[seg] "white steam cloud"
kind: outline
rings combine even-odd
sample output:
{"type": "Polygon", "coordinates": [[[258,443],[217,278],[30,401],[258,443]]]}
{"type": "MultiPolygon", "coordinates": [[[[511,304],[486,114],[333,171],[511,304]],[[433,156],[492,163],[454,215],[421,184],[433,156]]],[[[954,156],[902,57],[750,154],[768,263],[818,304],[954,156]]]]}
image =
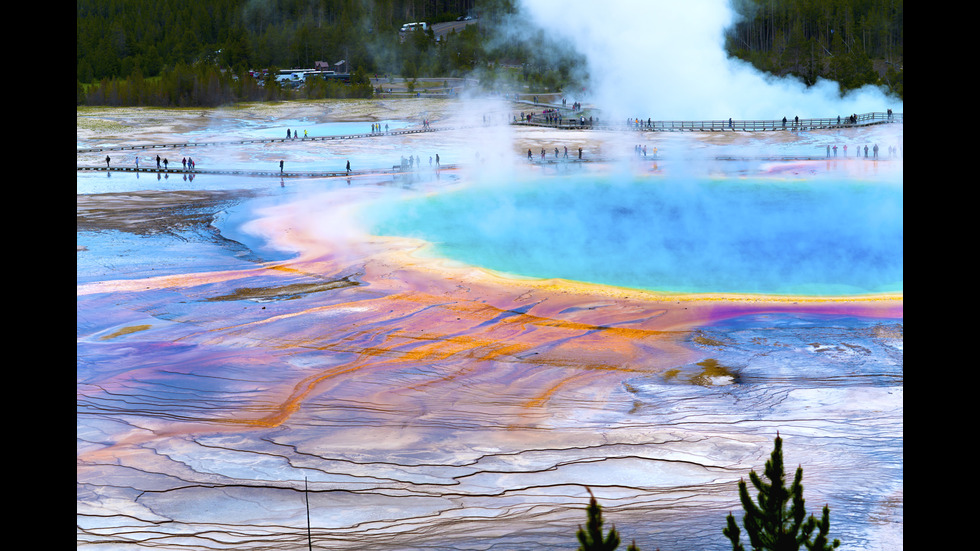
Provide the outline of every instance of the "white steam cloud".
{"type": "Polygon", "coordinates": [[[614,0],[598,3],[591,0],[522,0],[521,12],[550,34],[567,39],[585,56],[591,82],[584,99],[576,97],[579,91],[567,91],[571,101],[586,99],[605,111],[607,121],[634,117],[660,120],[761,119],[841,117],[855,113],[902,111],[902,101],[888,96],[878,87],[868,86],[840,97],[838,83],[822,80],[809,89],[797,78],[779,78],[760,72],[746,63],[728,57],[724,49],[725,32],[738,18],[728,0],[697,0],[686,2],[671,0],[614,0]]]}

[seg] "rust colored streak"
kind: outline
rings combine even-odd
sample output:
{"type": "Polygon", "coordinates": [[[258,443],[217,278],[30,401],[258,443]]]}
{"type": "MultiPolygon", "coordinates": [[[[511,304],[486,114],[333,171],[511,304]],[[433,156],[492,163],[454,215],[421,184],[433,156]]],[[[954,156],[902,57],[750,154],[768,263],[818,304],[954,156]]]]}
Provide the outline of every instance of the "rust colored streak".
{"type": "MultiPolygon", "coordinates": [[[[473,302],[445,302],[444,297],[421,293],[393,295],[372,301],[368,311],[349,315],[346,321],[359,329],[330,327],[326,333],[306,336],[305,340],[316,350],[357,354],[357,359],[306,378],[295,384],[289,395],[268,414],[258,418],[231,420],[234,424],[273,428],[286,422],[324,382],[339,380],[356,372],[401,369],[423,365],[432,371],[427,380],[390,390],[419,390],[437,385],[460,385],[479,384],[483,377],[506,364],[512,366],[504,370],[511,386],[533,371],[536,384],[514,390],[525,395],[524,408],[541,407],[562,389],[582,387],[598,379],[654,369],[649,365],[642,369],[634,365],[640,357],[658,349],[669,366],[681,355],[691,354],[679,341],[686,331],[664,330],[641,327],[618,327],[506,309],[473,302]],[[391,318],[397,314],[400,323],[392,325],[391,318]]],[[[646,324],[668,325],[662,309],[644,318],[646,324]]],[[[256,322],[269,325],[301,314],[294,313],[256,322]]],[[[339,306],[318,308],[318,313],[345,307],[339,306]]],[[[279,346],[295,347],[296,341],[279,346]]],[[[302,314],[314,313],[307,308],[302,314]]]]}

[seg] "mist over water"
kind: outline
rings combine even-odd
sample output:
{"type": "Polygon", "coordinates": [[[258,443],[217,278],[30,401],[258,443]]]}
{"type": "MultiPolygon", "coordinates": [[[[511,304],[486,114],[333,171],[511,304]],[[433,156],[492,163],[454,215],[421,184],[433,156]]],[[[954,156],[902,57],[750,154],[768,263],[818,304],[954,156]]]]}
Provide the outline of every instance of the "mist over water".
{"type": "MultiPolygon", "coordinates": [[[[613,132],[590,133],[607,165],[598,175],[573,171],[546,178],[532,175],[510,149],[503,161],[480,165],[467,189],[376,206],[369,223],[372,232],[420,238],[433,244],[426,253],[518,276],[564,279],[666,292],[838,296],[903,292],[902,162],[898,160],[873,182],[851,180],[846,174],[811,176],[804,181],[708,179],[714,156],[787,152],[811,155],[858,138],[847,132],[807,132],[726,140],[710,145],[697,137],[613,132]],[[630,151],[637,142],[653,140],[676,161],[663,177],[641,178],[631,168],[630,151]]],[[[738,20],[729,0],[705,0],[697,2],[611,2],[598,9],[593,2],[546,0],[523,1],[515,24],[502,26],[500,41],[543,30],[550,40],[541,44],[562,44],[581,55],[588,74],[586,89],[561,90],[566,102],[584,101],[609,123],[634,117],[667,120],[819,118],[902,109],[902,102],[871,86],[841,96],[838,84],[824,80],[809,88],[797,77],[774,78],[725,53],[725,32],[738,20]]],[[[513,143],[512,130],[500,127],[492,137],[483,128],[479,147],[513,143]]],[[[902,141],[887,124],[873,133],[890,144],[902,141]]],[[[483,159],[497,157],[484,149],[483,159]]]]}
{"type": "Polygon", "coordinates": [[[901,185],[852,182],[828,177],[809,181],[733,179],[670,179],[655,177],[590,176],[578,175],[466,188],[453,192],[398,201],[374,211],[373,233],[417,237],[434,245],[429,253],[519,276],[557,278],[666,292],[829,296],[901,292],[903,283],[903,199],[901,185]]]}

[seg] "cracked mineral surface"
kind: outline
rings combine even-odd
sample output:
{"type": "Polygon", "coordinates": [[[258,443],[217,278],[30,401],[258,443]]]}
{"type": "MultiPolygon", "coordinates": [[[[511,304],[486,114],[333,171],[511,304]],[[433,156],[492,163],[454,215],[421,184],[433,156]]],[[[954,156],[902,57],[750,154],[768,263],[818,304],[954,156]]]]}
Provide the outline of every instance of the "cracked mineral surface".
{"type": "MultiPolygon", "coordinates": [[[[200,174],[193,178],[121,173],[77,173],[77,545],[85,549],[306,549],[308,534],[316,549],[570,549],[585,515],[589,487],[624,540],[651,550],[721,550],[731,548],[721,532],[729,511],[741,518],[736,484],[752,470],[761,473],[778,431],[788,468],[801,464],[808,512],[831,506],[831,534],[853,550],[901,550],[903,522],[903,295],[845,297],[684,295],[502,274],[423,253],[418,239],[367,235],[353,214],[392,194],[436,194],[466,183],[501,161],[471,144],[471,135],[486,128],[439,102],[384,101],[383,118],[418,125],[424,111],[434,133],[355,140],[329,145],[311,142],[168,150],[171,163],[192,154],[199,167],[288,164],[318,168],[353,155],[357,167],[389,167],[409,153],[440,155],[446,169],[337,178],[287,180],[200,174]]],[[[79,147],[245,135],[254,128],[277,135],[276,118],[329,123],[330,103],[224,110],[107,110],[88,114],[118,121],[102,133],[79,127],[79,147]]],[[[614,162],[610,135],[501,127],[493,132],[509,140],[499,158],[527,171],[600,170],[602,166],[521,166],[526,150],[562,144],[607,152],[603,162],[614,162]]],[[[709,163],[708,170],[784,178],[834,172],[873,183],[887,163],[709,163]]],[[[780,135],[777,147],[810,149],[840,134],[780,135]]],[[[666,156],[700,139],[648,136],[666,156]]],[[[724,138],[766,148],[765,137],[711,136],[710,148],[725,148],[724,138]]],[[[349,103],[344,116],[372,122],[369,103],[349,103]]],[[[130,150],[112,156],[128,163],[151,164],[150,153],[130,150]]],[[[520,106],[492,105],[506,121],[520,106]]],[[[654,169],[670,174],[674,165],[664,158],[654,169]]],[[[100,163],[99,157],[79,155],[79,165],[100,163]]],[[[633,165],[633,170],[653,171],[652,164],[633,165]]],[[[856,142],[874,135],[846,135],[856,142]]]]}

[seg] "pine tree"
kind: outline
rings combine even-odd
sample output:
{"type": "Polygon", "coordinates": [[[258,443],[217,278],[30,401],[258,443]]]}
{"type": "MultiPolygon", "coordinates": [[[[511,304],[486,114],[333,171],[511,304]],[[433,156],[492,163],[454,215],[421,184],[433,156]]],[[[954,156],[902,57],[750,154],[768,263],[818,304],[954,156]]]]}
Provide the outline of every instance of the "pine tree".
{"type": "MultiPolygon", "coordinates": [[[[794,480],[789,489],[785,487],[781,440],[777,432],[774,450],[766,463],[764,474],[769,482],[765,482],[752,470],[749,476],[752,483],[758,492],[758,506],[751,500],[744,480],[739,482],[740,499],[744,510],[743,524],[753,549],[757,551],[798,551],[802,544],[808,550],[828,551],[836,548],[841,544],[837,538],[830,545],[826,537],[829,530],[829,506],[824,506],[822,518],[819,522],[811,515],[807,520],[803,496],[802,467],[798,467],[794,480]],[[811,541],[811,535],[815,529],[819,529],[816,538],[811,541]]],[[[740,540],[740,531],[732,514],[729,514],[723,533],[732,543],[733,551],[746,551],[740,540]]]]}
{"type": "Polygon", "coordinates": [[[590,500],[587,510],[587,528],[583,529],[580,525],[576,534],[580,544],[578,551],[611,551],[616,549],[621,541],[614,525],[609,531],[605,538],[603,537],[601,508],[592,494],[590,489],[586,488],[590,496],[590,500]]]}

